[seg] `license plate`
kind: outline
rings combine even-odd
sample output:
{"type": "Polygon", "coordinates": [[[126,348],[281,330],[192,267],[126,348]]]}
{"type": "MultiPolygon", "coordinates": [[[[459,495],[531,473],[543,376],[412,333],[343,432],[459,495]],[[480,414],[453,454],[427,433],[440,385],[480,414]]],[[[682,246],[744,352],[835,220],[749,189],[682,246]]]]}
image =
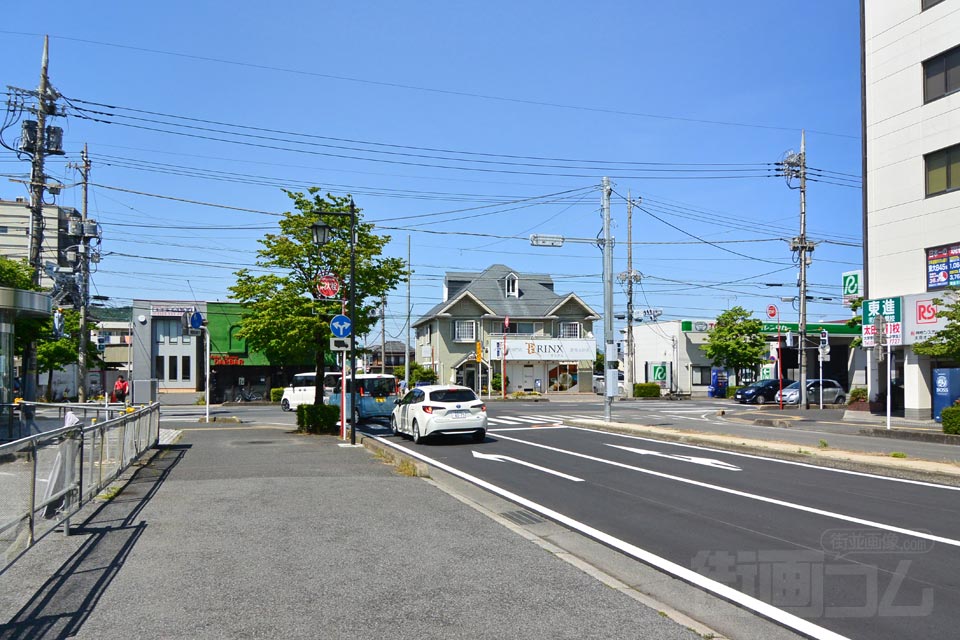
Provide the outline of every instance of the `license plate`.
{"type": "Polygon", "coordinates": [[[447,415],[452,418],[465,418],[470,415],[470,411],[465,411],[459,410],[461,411],[449,411],[447,415]]]}
{"type": "Polygon", "coordinates": [[[384,398],[378,398],[380,397],[376,398],[375,397],[375,402],[380,403],[386,402],[384,398]]]}

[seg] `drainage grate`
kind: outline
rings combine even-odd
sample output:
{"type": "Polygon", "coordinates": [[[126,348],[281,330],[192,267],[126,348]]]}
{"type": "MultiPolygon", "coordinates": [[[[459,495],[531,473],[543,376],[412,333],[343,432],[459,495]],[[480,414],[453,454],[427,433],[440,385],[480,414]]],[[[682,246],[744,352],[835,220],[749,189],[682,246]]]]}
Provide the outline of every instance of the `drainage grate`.
{"type": "Polygon", "coordinates": [[[506,512],[499,514],[512,522],[519,525],[530,525],[543,523],[547,520],[527,510],[517,510],[519,511],[506,512]]]}

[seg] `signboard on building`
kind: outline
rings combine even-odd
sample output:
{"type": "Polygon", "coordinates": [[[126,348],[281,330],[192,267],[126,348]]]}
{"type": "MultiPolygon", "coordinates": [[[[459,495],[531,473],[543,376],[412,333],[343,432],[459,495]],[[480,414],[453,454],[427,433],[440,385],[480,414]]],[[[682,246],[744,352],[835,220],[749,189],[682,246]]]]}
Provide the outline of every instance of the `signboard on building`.
{"type": "Polygon", "coordinates": [[[896,346],[903,344],[903,327],[902,300],[899,296],[877,299],[865,300],[862,308],[863,314],[862,333],[863,347],[876,347],[876,317],[881,315],[886,319],[885,330],[890,345],[896,346]]]}
{"type": "Polygon", "coordinates": [[[927,291],[937,291],[951,287],[960,286],[960,244],[951,244],[926,249],[926,273],[927,291]]]}
{"type": "Polygon", "coordinates": [[[850,307],[853,301],[863,296],[863,270],[855,270],[842,273],[842,290],[843,306],[850,307]]]}
{"type": "Polygon", "coordinates": [[[946,327],[948,320],[944,318],[938,318],[937,313],[943,309],[943,305],[938,305],[934,302],[935,296],[929,294],[915,294],[903,297],[904,332],[903,344],[910,345],[927,340],[946,327]]]}
{"type": "Polygon", "coordinates": [[[496,360],[503,358],[503,347],[506,342],[506,359],[513,361],[574,361],[595,360],[597,353],[595,339],[581,339],[559,338],[534,340],[509,337],[505,339],[499,338],[490,339],[490,349],[491,359],[496,360]]]}

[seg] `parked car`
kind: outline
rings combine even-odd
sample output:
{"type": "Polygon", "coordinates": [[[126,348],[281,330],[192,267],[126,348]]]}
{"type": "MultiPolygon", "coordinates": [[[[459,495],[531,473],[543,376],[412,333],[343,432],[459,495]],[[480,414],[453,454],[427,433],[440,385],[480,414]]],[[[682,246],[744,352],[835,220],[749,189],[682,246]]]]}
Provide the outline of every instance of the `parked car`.
{"type": "MultiPolygon", "coordinates": [[[[807,396],[810,403],[819,404],[820,400],[820,390],[823,389],[823,404],[831,403],[842,404],[846,402],[846,394],[840,383],[832,379],[809,379],[807,383],[807,396]]],[[[783,390],[783,403],[788,404],[800,404],[800,382],[795,382],[783,390]]],[[[780,399],[779,393],[775,398],[778,403],[780,399]]]]}
{"type": "MultiPolygon", "coordinates": [[[[753,383],[737,390],[734,396],[735,401],[742,403],[764,404],[775,399],[781,387],[781,380],[777,379],[765,379],[753,383]]],[[[782,379],[782,386],[784,389],[795,382],[790,379],[782,379]]]]}
{"type": "Polygon", "coordinates": [[[410,390],[401,398],[397,400],[390,419],[391,429],[395,435],[404,434],[409,435],[415,443],[420,443],[425,437],[442,434],[470,434],[476,443],[484,440],[487,427],[486,405],[471,388],[457,385],[428,385],[410,390]]]}
{"type": "MultiPolygon", "coordinates": [[[[605,393],[605,378],[603,374],[593,374],[593,393],[604,395],[605,393]]],[[[624,378],[624,374],[621,370],[618,374],[618,393],[620,397],[625,397],[627,396],[624,378]]]]}
{"type": "MultiPolygon", "coordinates": [[[[313,404],[316,396],[316,372],[308,372],[294,375],[291,384],[284,389],[280,405],[282,411],[293,411],[301,404],[313,404]]],[[[323,381],[324,391],[324,403],[328,405],[331,394],[340,387],[341,373],[337,372],[329,372],[324,375],[323,381]]]]}

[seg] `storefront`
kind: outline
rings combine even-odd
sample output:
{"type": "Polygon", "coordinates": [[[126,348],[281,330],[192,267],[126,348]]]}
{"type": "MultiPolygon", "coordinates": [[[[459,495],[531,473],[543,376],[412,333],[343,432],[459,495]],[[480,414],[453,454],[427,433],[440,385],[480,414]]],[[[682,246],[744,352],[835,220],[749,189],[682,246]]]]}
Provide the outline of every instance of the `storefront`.
{"type": "Polygon", "coordinates": [[[506,371],[507,392],[575,393],[592,391],[592,377],[593,363],[596,357],[596,339],[554,338],[516,338],[506,337],[490,339],[491,362],[495,372],[506,371]]]}

